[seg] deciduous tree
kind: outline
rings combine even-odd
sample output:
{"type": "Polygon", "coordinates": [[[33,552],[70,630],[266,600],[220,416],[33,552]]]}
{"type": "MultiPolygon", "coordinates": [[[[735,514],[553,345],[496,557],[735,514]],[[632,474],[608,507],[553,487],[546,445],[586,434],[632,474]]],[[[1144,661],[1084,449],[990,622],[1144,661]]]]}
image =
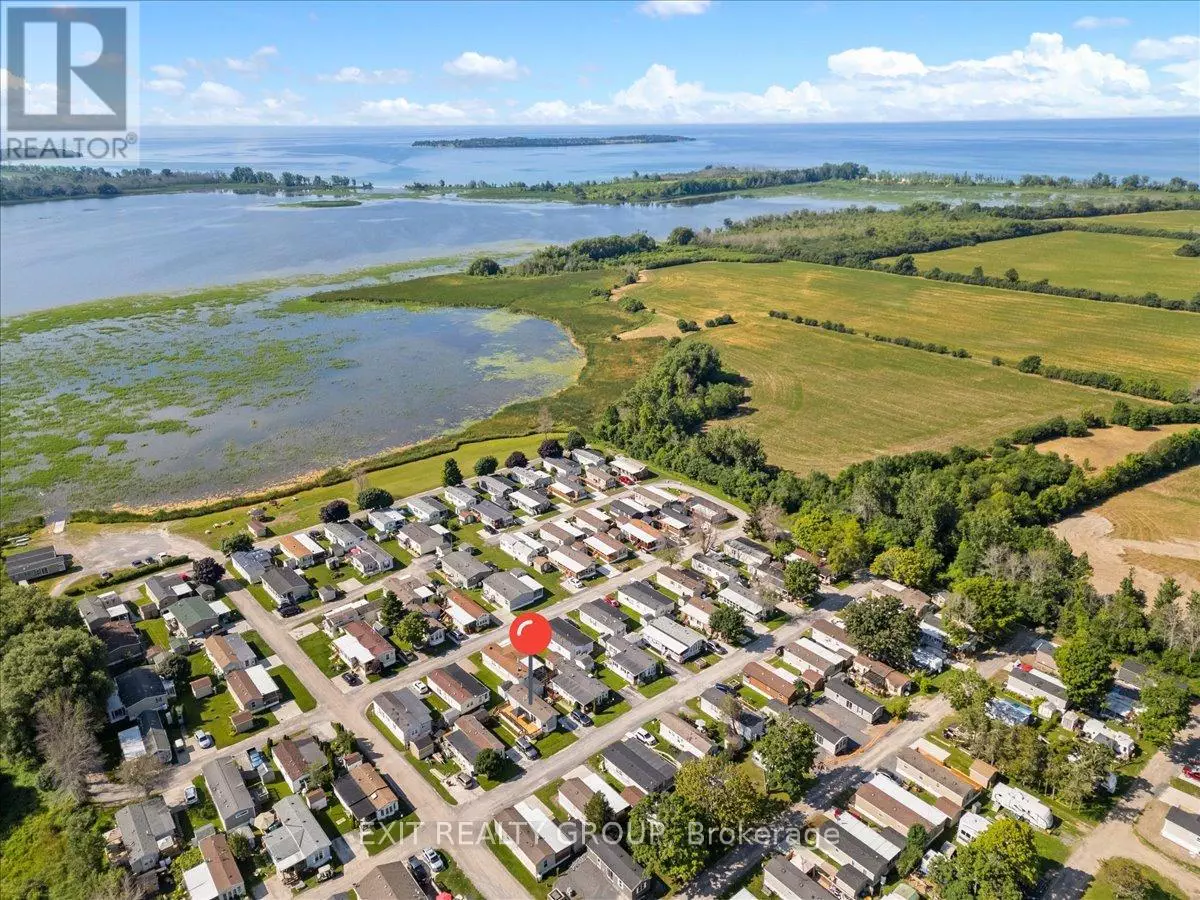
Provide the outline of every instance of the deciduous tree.
{"type": "Polygon", "coordinates": [[[327,523],[342,522],[349,518],[350,510],[349,505],[345,500],[339,499],[335,499],[323,505],[319,511],[320,522],[327,523]]]}
{"type": "Polygon", "coordinates": [[[445,487],[461,485],[463,481],[463,477],[456,461],[452,456],[445,461],[443,468],[442,482],[445,487]]]}
{"type": "Polygon", "coordinates": [[[1104,641],[1089,628],[1078,633],[1064,643],[1055,654],[1060,677],[1065,687],[1068,701],[1078,708],[1095,711],[1099,709],[1113,681],[1113,673],[1111,667],[1112,655],[1104,641]]]}
{"type": "Polygon", "coordinates": [[[1020,900],[1029,895],[1038,878],[1039,860],[1032,829],[1024,823],[1008,817],[996,820],[985,832],[969,844],[959,848],[954,857],[938,859],[931,869],[932,880],[939,886],[942,896],[951,900],[1020,900]]]}
{"type": "Polygon", "coordinates": [[[225,568],[212,557],[204,557],[194,561],[192,567],[192,577],[199,583],[212,586],[218,585],[225,572],[225,568]]]}
{"type": "Polygon", "coordinates": [[[1174,739],[1175,734],[1185,726],[1189,717],[1189,694],[1185,683],[1179,679],[1156,672],[1141,691],[1142,710],[1138,713],[1136,721],[1143,737],[1160,747],[1169,745],[1174,739]]]}
{"type": "Polygon", "coordinates": [[[492,475],[498,469],[498,460],[493,456],[488,455],[478,458],[474,464],[473,469],[475,475],[480,476],[492,475]]]}
{"type": "Polygon", "coordinates": [[[784,588],[787,594],[791,597],[798,600],[807,600],[815,594],[819,586],[819,576],[817,567],[806,560],[797,560],[793,559],[785,565],[783,574],[784,588]]]}
{"type": "Polygon", "coordinates": [[[789,716],[784,716],[771,723],[756,748],[764,762],[768,787],[773,790],[783,790],[793,797],[798,797],[811,773],[816,754],[815,736],[811,727],[805,723],[789,716]]]}
{"type": "Polygon", "coordinates": [[[710,616],[709,626],[712,632],[730,643],[736,643],[741,637],[745,629],[745,618],[741,610],[726,604],[717,604],[717,608],[710,616]]]}
{"type": "Polygon", "coordinates": [[[849,606],[842,613],[847,632],[862,653],[897,668],[903,668],[908,664],[919,637],[919,626],[913,612],[902,604],[898,598],[890,595],[879,595],[862,598],[849,606]]]}
{"type": "Polygon", "coordinates": [[[475,762],[475,769],[477,773],[486,778],[495,780],[502,774],[505,763],[505,757],[495,749],[485,748],[477,754],[475,762]]]}
{"type": "Polygon", "coordinates": [[[227,557],[236,552],[245,552],[253,549],[253,540],[249,534],[244,532],[240,532],[224,539],[221,544],[222,551],[227,557]]]}
{"type": "Polygon", "coordinates": [[[514,451],[507,456],[504,467],[509,468],[523,467],[527,465],[528,461],[526,455],[520,451],[514,451]]]}
{"type": "Polygon", "coordinates": [[[152,754],[146,754],[123,761],[117,771],[117,779],[123,783],[139,790],[145,796],[149,796],[161,780],[165,772],[165,767],[158,757],[152,754]]]}
{"type": "Polygon", "coordinates": [[[358,493],[356,500],[360,510],[376,510],[390,507],[394,501],[393,495],[384,488],[376,487],[366,487],[358,493]]]}
{"type": "Polygon", "coordinates": [[[426,643],[428,628],[428,622],[423,614],[415,610],[406,614],[400,621],[396,631],[399,638],[414,647],[422,646],[426,643]]]}
{"type": "Polygon", "coordinates": [[[37,726],[36,745],[44,761],[44,770],[48,772],[57,788],[81,804],[88,798],[87,778],[103,770],[102,759],[95,733],[96,718],[92,709],[66,691],[56,691],[40,703],[36,719],[37,726]]]}
{"type": "Polygon", "coordinates": [[[705,838],[703,813],[677,793],[665,794],[652,794],[639,801],[631,811],[627,835],[634,859],[651,872],[672,883],[685,883],[701,872],[709,859],[710,847],[708,839],[696,840],[695,827],[699,826],[705,838]]]}

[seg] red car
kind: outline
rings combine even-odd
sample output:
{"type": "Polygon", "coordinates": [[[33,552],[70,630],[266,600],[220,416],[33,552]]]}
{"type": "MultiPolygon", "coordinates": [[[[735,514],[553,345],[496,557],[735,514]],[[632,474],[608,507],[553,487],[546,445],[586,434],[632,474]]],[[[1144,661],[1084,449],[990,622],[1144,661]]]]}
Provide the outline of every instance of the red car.
{"type": "Polygon", "coordinates": [[[635,484],[634,479],[626,475],[622,475],[617,478],[621,483],[627,486],[631,486],[635,484]]]}

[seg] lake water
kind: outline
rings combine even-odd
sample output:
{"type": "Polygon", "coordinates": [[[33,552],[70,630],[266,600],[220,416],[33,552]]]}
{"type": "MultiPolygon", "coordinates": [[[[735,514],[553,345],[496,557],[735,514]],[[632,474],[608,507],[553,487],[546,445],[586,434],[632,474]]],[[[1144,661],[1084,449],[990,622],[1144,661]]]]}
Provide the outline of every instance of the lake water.
{"type": "Polygon", "coordinates": [[[512,402],[546,395],[574,381],[583,360],[562,329],[549,321],[499,310],[339,306],[284,311],[272,300],[65,327],[5,343],[0,381],[5,439],[3,519],[57,508],[176,501],[251,488],[455,430],[512,402]]]}

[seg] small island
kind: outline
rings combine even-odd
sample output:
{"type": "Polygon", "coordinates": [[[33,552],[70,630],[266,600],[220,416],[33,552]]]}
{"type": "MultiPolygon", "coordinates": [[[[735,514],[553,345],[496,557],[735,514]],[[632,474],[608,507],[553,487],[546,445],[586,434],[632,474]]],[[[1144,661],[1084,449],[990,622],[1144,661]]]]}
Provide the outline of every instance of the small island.
{"type": "Polygon", "coordinates": [[[486,137],[413,141],[412,146],[430,148],[475,149],[508,148],[543,148],[637,144],[648,144],[689,142],[696,139],[684,136],[651,134],[600,137],[524,137],[520,136],[496,138],[486,137]]]}

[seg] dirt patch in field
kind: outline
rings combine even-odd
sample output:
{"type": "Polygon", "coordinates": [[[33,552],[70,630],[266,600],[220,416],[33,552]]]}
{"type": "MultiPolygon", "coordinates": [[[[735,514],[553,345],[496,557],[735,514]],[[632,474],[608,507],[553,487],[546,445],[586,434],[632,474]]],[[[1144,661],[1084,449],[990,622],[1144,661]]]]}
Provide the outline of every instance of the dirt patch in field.
{"type": "Polygon", "coordinates": [[[1069,457],[1081,466],[1086,459],[1095,471],[1102,470],[1123,459],[1127,454],[1144,451],[1152,444],[1172,434],[1194,428],[1194,425],[1165,425],[1140,431],[1121,426],[1097,429],[1088,437],[1064,437],[1038,444],[1036,449],[1040,452],[1050,452],[1069,457]]]}
{"type": "Polygon", "coordinates": [[[1087,553],[1093,569],[1093,585],[1102,593],[1112,593],[1132,567],[1137,585],[1152,596],[1166,575],[1173,575],[1185,591],[1200,590],[1200,540],[1179,539],[1152,541],[1115,537],[1113,523],[1098,512],[1089,512],[1065,520],[1054,526],[1054,531],[1068,542],[1075,554],[1087,553]]]}

